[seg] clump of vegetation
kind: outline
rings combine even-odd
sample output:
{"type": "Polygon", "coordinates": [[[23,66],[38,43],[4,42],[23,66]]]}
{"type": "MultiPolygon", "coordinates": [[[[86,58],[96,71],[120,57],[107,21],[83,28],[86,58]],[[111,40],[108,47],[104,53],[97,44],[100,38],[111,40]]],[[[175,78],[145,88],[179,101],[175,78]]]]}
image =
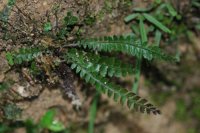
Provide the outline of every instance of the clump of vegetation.
{"type": "MultiPolygon", "coordinates": [[[[143,58],[149,60],[157,59],[169,61],[176,61],[176,58],[169,56],[162,51],[157,45],[147,45],[146,46],[147,42],[142,41],[137,37],[133,35],[109,36],[97,38],[84,38],[80,37],[76,39],[71,42],[66,40],[66,38],[78,23],[78,17],[74,16],[71,12],[68,12],[63,21],[62,25],[59,27],[53,27],[50,21],[45,22],[42,26],[43,26],[43,31],[37,32],[38,36],[43,37],[37,43],[31,46],[23,46],[19,49],[7,52],[6,56],[8,63],[12,66],[18,66],[22,67],[26,66],[30,69],[31,64],[35,64],[37,68],[40,72],[44,71],[46,77],[48,77],[47,82],[56,83],[61,80],[64,82],[60,82],[61,86],[65,89],[66,93],[70,95],[71,90],[75,90],[74,86],[69,86],[65,81],[71,79],[66,78],[69,71],[71,71],[67,69],[74,69],[75,71],[82,79],[96,87],[96,88],[100,93],[104,93],[115,100],[115,101],[119,101],[122,105],[126,104],[130,108],[138,111],[156,114],[160,114],[160,111],[151,104],[146,100],[141,98],[133,92],[125,89],[116,84],[111,82],[108,78],[126,76],[134,72],[133,66],[123,62],[118,59],[119,58],[103,55],[100,54],[103,52],[107,52],[111,54],[116,52],[123,53],[127,55],[134,56],[141,59],[143,58]],[[58,71],[58,68],[63,68],[58,71]],[[53,74],[56,77],[52,77],[53,74]]],[[[21,30],[15,29],[18,32],[14,32],[8,37],[14,42],[18,36],[24,35],[24,40],[26,44],[32,43],[33,39],[27,39],[31,36],[26,36],[21,30]]],[[[74,101],[77,101],[77,95],[73,94],[70,98],[74,100],[73,104],[80,104],[74,101]]],[[[5,29],[4,33],[10,33],[6,30],[13,28],[8,26],[9,27],[4,27],[5,29]]],[[[154,22],[155,20],[145,14],[146,18],[154,22]]],[[[39,27],[35,27],[35,31],[38,31],[39,27]]]]}

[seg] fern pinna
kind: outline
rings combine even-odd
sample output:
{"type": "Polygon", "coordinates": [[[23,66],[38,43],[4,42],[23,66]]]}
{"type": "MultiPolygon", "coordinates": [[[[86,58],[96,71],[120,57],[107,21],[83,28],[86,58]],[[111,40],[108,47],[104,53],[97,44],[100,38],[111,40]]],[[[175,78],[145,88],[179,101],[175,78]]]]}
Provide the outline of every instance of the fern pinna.
{"type": "MultiPolygon", "coordinates": [[[[60,50],[61,54],[59,54],[60,62],[58,63],[65,63],[69,64],[74,71],[83,79],[88,83],[92,84],[97,90],[101,93],[107,94],[108,96],[116,101],[118,101],[123,105],[127,105],[128,108],[143,112],[156,114],[160,114],[160,111],[147,101],[148,100],[143,99],[134,93],[115,84],[109,81],[109,77],[120,77],[130,75],[134,73],[133,66],[129,64],[118,60],[117,58],[108,56],[104,56],[100,54],[101,51],[106,52],[121,52],[129,55],[138,57],[142,57],[148,60],[156,59],[160,59],[170,61],[175,61],[176,59],[163,53],[161,49],[156,46],[140,45],[140,41],[134,39],[134,36],[130,35],[125,36],[117,36],[107,37],[88,39],[82,39],[76,42],[75,45],[68,45],[68,47],[64,47],[60,50]]],[[[14,59],[18,59],[20,56],[20,61],[25,61],[27,62],[32,61],[40,56],[48,55],[50,53],[47,49],[49,48],[42,49],[32,48],[29,50],[19,50],[19,52],[13,53],[7,53],[7,58],[10,64],[12,65],[16,64],[14,59]]],[[[53,51],[57,51],[55,49],[51,52],[53,55],[53,51]]],[[[18,64],[22,63],[17,63],[18,64]]]]}
{"type": "Polygon", "coordinates": [[[174,58],[165,54],[158,46],[150,45],[151,46],[147,45],[144,46],[139,44],[142,42],[140,40],[136,40],[135,41],[134,36],[130,35],[127,36],[119,36],[105,37],[99,38],[85,39],[78,42],[79,45],[85,47],[83,48],[88,48],[94,50],[100,51],[111,52],[112,51],[125,53],[132,56],[140,57],[140,55],[146,59],[148,60],[152,60],[153,58],[166,60],[167,61],[176,61],[176,58],[174,58]]]}

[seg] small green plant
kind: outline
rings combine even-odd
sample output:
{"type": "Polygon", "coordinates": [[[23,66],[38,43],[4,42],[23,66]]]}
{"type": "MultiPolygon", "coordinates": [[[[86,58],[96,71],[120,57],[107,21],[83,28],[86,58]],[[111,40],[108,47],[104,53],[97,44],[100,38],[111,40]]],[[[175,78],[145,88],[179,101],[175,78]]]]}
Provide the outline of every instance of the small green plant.
{"type": "Polygon", "coordinates": [[[55,115],[56,111],[52,109],[50,110],[48,110],[42,117],[38,123],[33,122],[31,119],[28,119],[24,121],[18,121],[18,123],[13,123],[12,125],[8,125],[6,124],[0,123],[0,133],[8,133],[13,131],[18,128],[25,128],[27,133],[35,133],[47,131],[54,132],[60,132],[69,133],[69,131],[68,129],[64,127],[63,123],[59,122],[60,121],[55,120],[55,115]]]}
{"type": "Polygon", "coordinates": [[[45,115],[41,118],[39,125],[43,128],[45,128],[55,132],[63,131],[65,128],[63,124],[62,123],[55,120],[54,119],[55,114],[55,110],[51,110],[47,111],[45,115]]]}

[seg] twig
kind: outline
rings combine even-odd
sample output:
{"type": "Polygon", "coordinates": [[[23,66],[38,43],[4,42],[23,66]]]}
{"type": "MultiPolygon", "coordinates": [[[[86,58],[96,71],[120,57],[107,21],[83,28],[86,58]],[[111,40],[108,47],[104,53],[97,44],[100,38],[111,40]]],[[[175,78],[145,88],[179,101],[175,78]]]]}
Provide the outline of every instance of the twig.
{"type": "Polygon", "coordinates": [[[72,47],[77,47],[79,45],[77,43],[74,43],[70,44],[66,44],[62,46],[63,48],[72,47]]]}

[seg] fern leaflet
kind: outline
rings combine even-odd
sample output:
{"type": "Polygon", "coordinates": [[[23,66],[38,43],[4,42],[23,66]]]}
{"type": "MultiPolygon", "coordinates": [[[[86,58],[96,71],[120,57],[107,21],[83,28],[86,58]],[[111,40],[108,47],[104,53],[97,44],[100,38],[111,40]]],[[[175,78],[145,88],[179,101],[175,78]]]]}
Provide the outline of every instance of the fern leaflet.
{"type": "Polygon", "coordinates": [[[6,53],[6,57],[10,65],[18,64],[22,64],[23,62],[27,62],[31,61],[37,57],[41,55],[42,55],[42,49],[38,48],[22,48],[17,51],[19,52],[14,52],[12,53],[8,52],[6,53]]]}

